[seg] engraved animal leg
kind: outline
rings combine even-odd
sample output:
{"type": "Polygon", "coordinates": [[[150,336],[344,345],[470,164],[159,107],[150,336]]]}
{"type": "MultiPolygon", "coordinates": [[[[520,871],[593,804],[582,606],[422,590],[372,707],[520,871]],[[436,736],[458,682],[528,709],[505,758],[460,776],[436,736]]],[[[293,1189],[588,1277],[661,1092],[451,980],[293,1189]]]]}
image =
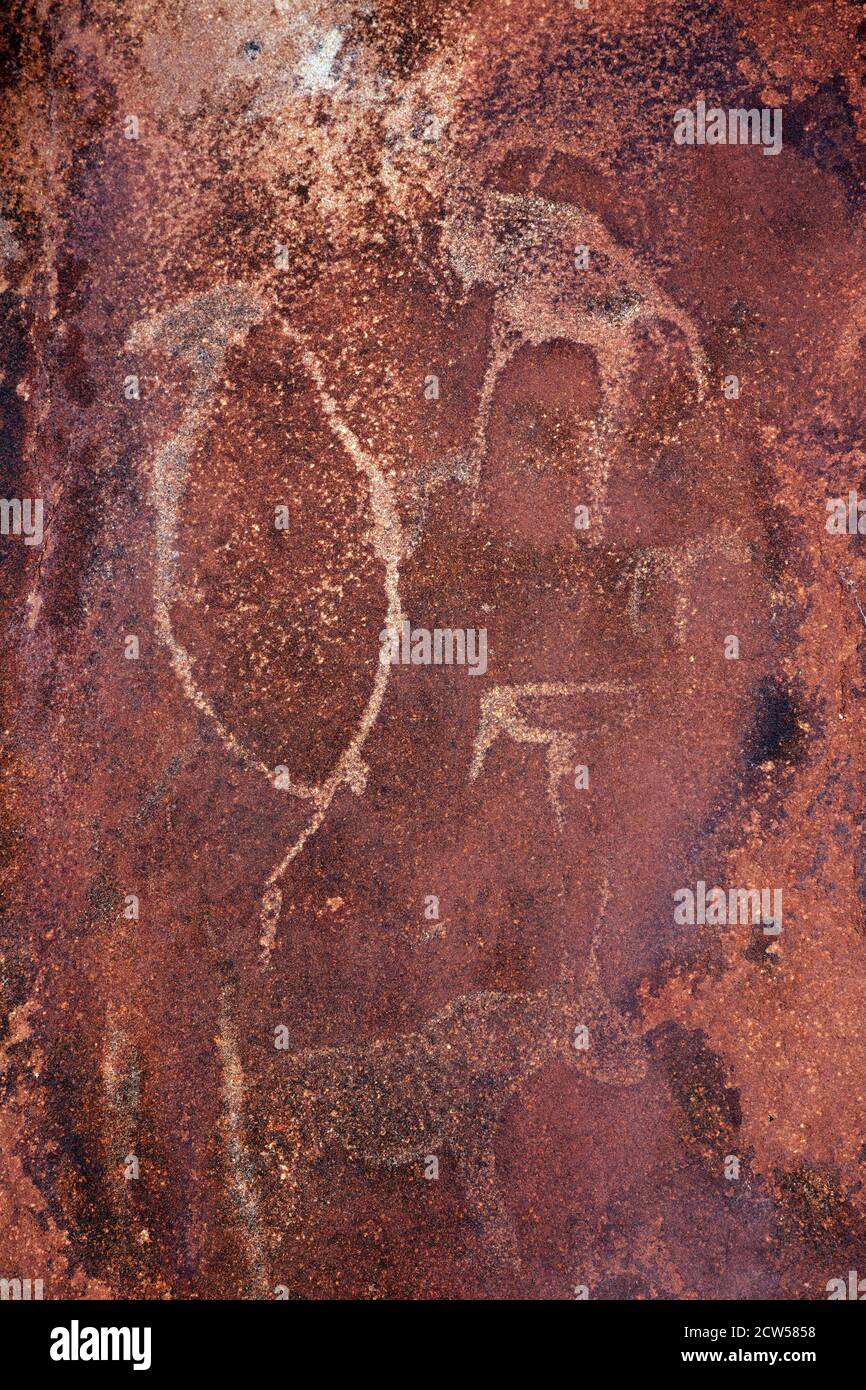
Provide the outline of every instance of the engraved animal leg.
{"type": "Polygon", "coordinates": [[[516,1273],[521,1265],[520,1251],[514,1227],[497,1179],[495,1155],[491,1147],[480,1145],[473,1145],[456,1155],[467,1199],[481,1227],[484,1245],[484,1255],[496,1274],[505,1269],[516,1273]]]}
{"type": "Polygon", "coordinates": [[[646,586],[656,581],[668,585],[672,593],[672,642],[675,647],[681,646],[685,640],[691,597],[690,586],[695,566],[705,555],[702,547],[692,551],[686,545],[672,548],[656,547],[641,548],[629,569],[630,584],[627,603],[630,623],[634,632],[639,633],[646,630],[646,624],[641,616],[646,586]]]}
{"type": "Polygon", "coordinates": [[[474,438],[466,469],[472,494],[471,511],[473,520],[477,519],[478,497],[482,467],[487,448],[487,433],[494,392],[499,376],[523,342],[520,332],[513,328],[507,316],[501,312],[497,303],[492,331],[489,356],[479,398],[474,438]]]}
{"type": "Polygon", "coordinates": [[[667,295],[653,272],[642,260],[624,248],[618,246],[613,248],[612,259],[631,287],[638,292],[643,302],[637,316],[646,321],[651,331],[654,324],[669,323],[679,330],[686,342],[697,387],[699,402],[705,398],[709,369],[706,355],[701,344],[698,328],[693,318],[667,295]]]}
{"type": "Polygon", "coordinates": [[[636,348],[631,326],[621,329],[609,329],[606,334],[596,332],[592,336],[592,345],[599,374],[602,397],[601,407],[596,423],[590,483],[591,514],[594,521],[604,522],[608,508],[608,484],[618,437],[625,422],[623,406],[634,371],[636,348]]]}
{"type": "Polygon", "coordinates": [[[699,402],[705,399],[708,382],[709,367],[706,355],[701,345],[697,328],[691,317],[670,300],[665,293],[653,285],[652,291],[648,298],[648,305],[643,317],[650,321],[649,325],[652,330],[652,320],[657,325],[669,323],[679,330],[685,340],[688,349],[691,365],[697,388],[697,398],[699,402]]]}
{"type": "Polygon", "coordinates": [[[532,724],[520,711],[519,702],[521,697],[541,696],[545,697],[566,696],[591,687],[562,683],[530,683],[524,686],[496,687],[482,698],[479,728],[473,747],[473,756],[470,768],[470,780],[475,780],[481,771],[488,749],[499,735],[509,736],[515,742],[542,745],[546,750],[547,788],[548,799],[560,830],[563,822],[563,811],[559,790],[561,779],[568,774],[577,750],[576,736],[559,729],[532,724]]]}

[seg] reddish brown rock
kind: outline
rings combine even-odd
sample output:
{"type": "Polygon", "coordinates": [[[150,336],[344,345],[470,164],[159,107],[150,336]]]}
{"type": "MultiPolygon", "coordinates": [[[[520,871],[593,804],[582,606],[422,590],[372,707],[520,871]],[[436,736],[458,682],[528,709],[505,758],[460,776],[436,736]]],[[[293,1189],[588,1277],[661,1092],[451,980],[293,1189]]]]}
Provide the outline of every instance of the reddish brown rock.
{"type": "Polygon", "coordinates": [[[0,536],[4,609],[0,1069],[3,1087],[0,1276],[44,1278],[48,1297],[554,1298],[825,1298],[828,1280],[866,1266],[862,1120],[866,1083],[861,711],[866,584],[862,537],[828,533],[826,501],[864,487],[863,27],[857,6],[716,5],[432,3],[116,6],[81,6],[18,6],[3,62],[2,497],[44,501],[42,543],[0,536]],[[698,103],[782,110],[783,149],[675,144],[673,112],[698,103]],[[675,922],[674,894],[697,883],[783,891],[783,927],[675,922]],[[381,663],[381,631],[485,629],[486,666],[381,663]]]}

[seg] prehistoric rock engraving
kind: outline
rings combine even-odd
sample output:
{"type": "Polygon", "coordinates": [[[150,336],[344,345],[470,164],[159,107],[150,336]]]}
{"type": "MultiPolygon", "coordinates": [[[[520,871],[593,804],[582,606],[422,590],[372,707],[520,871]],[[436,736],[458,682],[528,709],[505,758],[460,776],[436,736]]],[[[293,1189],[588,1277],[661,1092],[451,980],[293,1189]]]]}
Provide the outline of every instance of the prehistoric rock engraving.
{"type": "MultiPolygon", "coordinates": [[[[153,460],[150,495],[155,514],[155,614],[157,634],[169,652],[172,665],[187,698],[213,724],[224,746],[248,767],[270,778],[271,772],[222,722],[206,695],[197,687],[191,656],[175,637],[170,610],[179,597],[176,572],[179,519],[191,456],[207,422],[212,396],[224,367],[226,353],[231,342],[240,340],[264,317],[264,307],[256,294],[242,286],[232,286],[191,297],[152,319],[135,324],[125,345],[130,352],[155,347],[187,362],[193,370],[192,396],[184,411],[178,430],[157,452],[153,460]]],[[[298,784],[292,788],[298,796],[310,795],[312,790],[298,784]]]]}
{"type": "MultiPolygon", "coordinates": [[[[473,746],[470,779],[474,781],[482,770],[488,749],[499,736],[507,736],[519,743],[537,744],[546,748],[547,777],[547,796],[560,830],[563,824],[563,811],[559,790],[560,782],[573,768],[578,749],[577,735],[554,728],[531,723],[521,711],[520,703],[522,699],[564,697],[585,692],[608,694],[622,694],[630,690],[627,686],[609,682],[594,683],[532,683],[510,686],[497,686],[482,697],[479,727],[473,746]]],[[[605,729],[606,725],[596,725],[596,729],[605,729]]]]}
{"type": "Polygon", "coordinates": [[[452,265],[467,289],[478,283],[490,285],[496,293],[491,345],[476,418],[475,437],[468,465],[474,492],[479,485],[494,389],[504,368],[519,349],[559,339],[588,346],[594,354],[600,378],[603,407],[596,426],[595,461],[591,498],[597,517],[604,517],[613,436],[622,424],[621,409],[632,376],[638,324],[651,328],[666,322],[677,328],[686,340],[700,401],[706,390],[707,366],[695,322],[666,295],[650,272],[612,237],[598,217],[568,204],[554,202],[533,193],[506,193],[487,189],[480,194],[455,196],[456,207],[445,221],[444,244],[452,265]],[[573,269],[574,250],[577,245],[588,247],[592,272],[573,269]]]}
{"type": "Polygon", "coordinates": [[[460,996],[413,1032],[366,1044],[313,1049],[290,1057],[274,1053],[288,1073],[280,1079],[269,1147],[284,1186],[288,1220],[296,1221],[306,1173],[328,1145],[339,1144],[352,1159],[368,1165],[394,1167],[423,1162],[427,1155],[449,1151],[461,1175],[467,1200],[480,1224],[484,1245],[499,1265],[520,1266],[519,1244],[497,1178],[494,1146],[498,1127],[507,1105],[539,1070],[555,1060],[564,1061],[599,1082],[622,1086],[638,1084],[647,1072],[641,1031],[612,1005],[602,984],[596,949],[597,932],[583,982],[576,990],[564,966],[555,987],[529,992],[484,991],[460,996]],[[587,1029],[588,1047],[575,1047],[575,1031],[587,1029]]]}
{"type": "Polygon", "coordinates": [[[645,631],[642,610],[647,584],[658,578],[671,585],[674,593],[673,617],[674,645],[681,646],[684,641],[689,609],[689,585],[695,568],[711,557],[720,555],[736,564],[750,563],[751,555],[745,543],[733,533],[722,532],[670,547],[641,547],[630,561],[619,583],[619,588],[628,585],[627,609],[632,630],[637,633],[645,631]]]}
{"type": "MultiPolygon", "coordinates": [[[[166,647],[186,697],[213,723],[225,748],[250,768],[273,782],[273,769],[259,760],[221,720],[207,696],[196,684],[191,656],[176,640],[171,621],[171,607],[178,597],[175,568],[179,515],[192,451],[207,420],[211,397],[221,374],[228,345],[264,318],[265,306],[253,290],[241,285],[194,296],[154,319],[137,324],[127,340],[130,351],[156,345],[191,363],[194,371],[193,395],[175,435],[158,450],[153,464],[151,498],[156,515],[156,558],[155,603],[157,633],[166,647]]],[[[283,329],[299,351],[305,367],[317,389],[325,418],[367,483],[372,522],[369,532],[371,547],[383,567],[386,604],[383,626],[397,628],[403,619],[399,590],[399,564],[406,551],[393,489],[386,475],[340,418],[335,400],[327,393],[322,367],[299,333],[287,324],[283,329]]],[[[390,667],[377,663],[372,689],[355,734],[324,781],[315,785],[284,777],[280,789],[313,803],[314,811],[302,831],[268,875],[260,908],[262,959],[267,962],[274,943],[282,902],[280,881],[293,860],[323,822],[337,789],[345,785],[357,794],[363,793],[367,770],[359,755],[379,714],[390,675],[390,667]]]]}

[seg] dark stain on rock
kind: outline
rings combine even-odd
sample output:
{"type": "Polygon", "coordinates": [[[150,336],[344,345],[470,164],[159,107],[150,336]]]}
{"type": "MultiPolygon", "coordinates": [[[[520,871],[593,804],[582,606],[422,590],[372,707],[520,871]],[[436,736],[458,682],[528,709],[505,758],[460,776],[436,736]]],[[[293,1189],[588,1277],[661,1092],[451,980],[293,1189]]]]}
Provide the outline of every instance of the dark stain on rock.
{"type": "Polygon", "coordinates": [[[723,1156],[728,1152],[735,1134],[742,1122],[739,1091],[727,1084],[721,1060],[707,1047],[702,1033],[684,1029],[680,1025],[668,1024],[655,1032],[652,1039],[655,1051],[664,1065],[673,1096],[679,1106],[685,1122],[687,1139],[695,1142],[705,1155],[723,1156]]]}
{"type": "Polygon", "coordinates": [[[808,744],[802,725],[803,716],[796,693],[779,677],[767,677],[758,686],[755,697],[753,723],[745,742],[745,761],[748,768],[754,770],[769,762],[778,762],[790,766],[797,766],[804,761],[808,744]]]}
{"type": "Polygon", "coordinates": [[[783,141],[837,180],[850,206],[860,212],[866,207],[866,151],[859,140],[845,80],[841,74],[835,74],[804,101],[785,107],[783,141]]]}
{"type": "MultiPolygon", "coordinates": [[[[840,1188],[838,1177],[833,1171],[804,1167],[783,1172],[776,1184],[776,1209],[777,1229],[783,1245],[800,1246],[828,1257],[845,1252],[845,1258],[854,1256],[854,1248],[866,1251],[866,1225],[847,1200],[840,1188]]],[[[828,1269],[828,1275],[845,1271],[828,1269]]]]}

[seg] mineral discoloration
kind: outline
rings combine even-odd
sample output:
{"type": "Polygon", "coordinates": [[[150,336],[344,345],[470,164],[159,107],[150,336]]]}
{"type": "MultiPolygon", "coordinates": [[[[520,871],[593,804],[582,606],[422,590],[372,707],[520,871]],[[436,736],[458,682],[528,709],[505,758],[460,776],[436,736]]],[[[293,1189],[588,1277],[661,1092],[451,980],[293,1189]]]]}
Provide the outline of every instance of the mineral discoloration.
{"type": "Polygon", "coordinates": [[[408,1297],[632,1298],[824,1298],[827,1281],[866,1266],[862,1120],[866,1090],[862,711],[866,591],[862,537],[826,531],[826,499],[866,492],[863,24],[858,7],[727,0],[720,4],[470,0],[143,4],[19,8],[0,96],[0,496],[44,499],[43,544],[0,536],[2,759],[0,818],[0,1275],[42,1276],[48,1297],[408,1297]],[[676,926],[673,893],[694,882],[782,887],[785,925],[775,938],[751,924],[676,926]],[[702,101],[783,111],[783,151],[673,144],[673,111],[702,101]],[[402,625],[487,630],[487,672],[380,662],[379,633],[402,625]]]}

